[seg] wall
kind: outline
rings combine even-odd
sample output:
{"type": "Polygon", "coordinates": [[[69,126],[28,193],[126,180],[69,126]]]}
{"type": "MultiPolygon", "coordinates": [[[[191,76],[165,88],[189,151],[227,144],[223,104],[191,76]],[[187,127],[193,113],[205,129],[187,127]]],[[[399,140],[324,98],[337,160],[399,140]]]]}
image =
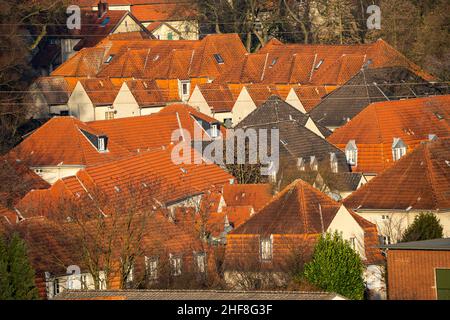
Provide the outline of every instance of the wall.
{"type": "MultiPolygon", "coordinates": [[[[427,212],[427,210],[412,210],[408,212],[404,210],[370,210],[367,209],[363,210],[358,210],[358,214],[368,220],[377,225],[378,231],[380,235],[390,235],[392,243],[396,243],[395,239],[401,237],[401,235],[408,226],[413,223],[415,217],[422,212],[427,212]],[[387,216],[387,219],[383,219],[383,216],[387,216]]],[[[444,237],[450,237],[450,210],[445,210],[447,211],[434,212],[440,221],[443,228],[444,237]]]]}
{"type": "Polygon", "coordinates": [[[233,117],[232,116],[233,126],[235,126],[241,121],[254,110],[256,109],[256,105],[253,101],[250,95],[245,87],[243,87],[233,107],[232,111],[233,117]]]}
{"type": "Polygon", "coordinates": [[[287,96],[285,101],[289,104],[296,108],[298,110],[302,112],[302,113],[306,113],[306,111],[300,100],[295,92],[296,91],[292,88],[289,92],[288,96],[287,96]]]}
{"type": "Polygon", "coordinates": [[[117,28],[116,28],[113,33],[115,33],[113,34],[130,32],[142,31],[142,29],[140,25],[128,15],[125,18],[117,28]]]}
{"type": "Polygon", "coordinates": [[[202,113],[212,117],[212,112],[210,107],[200,90],[196,85],[188,101],[188,104],[193,107],[194,107],[202,113]]]}
{"type": "Polygon", "coordinates": [[[69,111],[69,115],[73,116],[84,122],[96,120],[94,112],[94,107],[89,97],[80,82],[78,82],[69,98],[68,103],[69,111]]]}
{"type": "Polygon", "coordinates": [[[136,116],[140,116],[140,108],[136,100],[128,87],[126,83],[123,83],[113,103],[113,109],[117,111],[114,118],[119,118],[136,116]]]}
{"type": "MultiPolygon", "coordinates": [[[[166,24],[162,24],[161,26],[151,32],[157,38],[163,40],[169,40],[169,33],[172,33],[172,40],[199,40],[199,27],[197,21],[165,21],[166,24]],[[190,31],[185,31],[187,27],[190,31]],[[169,24],[172,28],[168,27],[169,24]],[[178,33],[173,30],[174,28],[178,33]]],[[[151,23],[149,22],[145,22],[144,25],[146,27],[151,23]]]]}
{"type": "Polygon", "coordinates": [[[434,300],[437,298],[435,278],[435,268],[450,268],[450,251],[435,251],[413,250],[394,250],[390,249],[387,255],[388,281],[388,298],[392,300],[402,300],[406,299],[423,300],[434,300]]]}

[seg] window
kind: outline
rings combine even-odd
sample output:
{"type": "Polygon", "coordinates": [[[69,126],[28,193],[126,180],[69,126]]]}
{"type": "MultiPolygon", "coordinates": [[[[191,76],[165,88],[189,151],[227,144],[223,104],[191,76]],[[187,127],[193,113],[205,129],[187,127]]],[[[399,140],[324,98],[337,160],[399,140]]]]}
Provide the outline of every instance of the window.
{"type": "Polygon", "coordinates": [[[98,150],[101,151],[105,151],[106,149],[105,139],[104,137],[100,137],[99,139],[98,137],[98,150]]]}
{"type": "Polygon", "coordinates": [[[147,276],[149,280],[156,280],[158,277],[158,258],[153,258],[145,257],[145,261],[147,276]]]}
{"type": "Polygon", "coordinates": [[[356,239],[355,237],[351,237],[349,240],[349,241],[351,248],[355,250],[356,248],[356,239]]]}
{"type": "Polygon", "coordinates": [[[383,235],[381,236],[382,240],[381,238],[383,244],[386,245],[391,244],[391,240],[389,236],[383,235]]]}
{"type": "Polygon", "coordinates": [[[215,59],[218,64],[223,64],[224,62],[224,60],[220,54],[215,54],[213,55],[215,59]]]}
{"type": "Polygon", "coordinates": [[[53,291],[54,295],[55,295],[59,294],[61,290],[60,283],[59,279],[55,279],[53,282],[53,291]]]}
{"type": "Polygon", "coordinates": [[[106,61],[104,62],[106,63],[110,63],[114,57],[114,55],[109,55],[106,61]]]}
{"type": "Polygon", "coordinates": [[[337,158],[335,153],[331,153],[330,156],[330,165],[332,173],[338,173],[338,163],[337,158]]]}
{"type": "Polygon", "coordinates": [[[393,159],[395,161],[397,161],[406,154],[407,150],[407,147],[405,143],[399,138],[394,138],[392,147],[393,159]]]}
{"type": "Polygon", "coordinates": [[[197,253],[195,256],[196,260],[196,264],[198,272],[201,273],[205,273],[206,269],[206,254],[204,253],[197,253]]]}
{"type": "Polygon", "coordinates": [[[316,70],[320,68],[320,67],[324,61],[323,59],[319,61],[315,67],[316,70]]]}
{"type": "Polygon", "coordinates": [[[232,122],[232,118],[225,118],[224,120],[224,124],[226,128],[232,128],[233,124],[232,122]]]}
{"type": "Polygon", "coordinates": [[[310,159],[310,167],[312,171],[318,171],[318,164],[317,160],[315,156],[311,156],[310,159]]]}
{"type": "Polygon", "coordinates": [[[357,162],[358,148],[357,148],[355,140],[350,140],[347,144],[345,150],[345,151],[347,162],[349,165],[356,166],[357,164],[357,162]]]}
{"type": "Polygon", "coordinates": [[[60,116],[69,116],[69,111],[67,110],[64,110],[60,111],[60,116]]]}
{"type": "Polygon", "coordinates": [[[81,290],[86,290],[88,289],[87,284],[87,276],[88,275],[84,274],[80,276],[80,280],[81,290]]]}
{"type": "Polygon", "coordinates": [[[180,87],[179,92],[181,99],[183,102],[187,102],[189,98],[190,90],[190,81],[188,80],[186,81],[180,81],[180,87]]]}
{"type": "Polygon", "coordinates": [[[170,253],[169,257],[172,274],[173,276],[177,276],[181,275],[182,271],[182,260],[180,256],[175,256],[171,254],[170,253]]]}
{"type": "Polygon", "coordinates": [[[268,261],[272,260],[273,249],[272,242],[272,236],[268,237],[270,238],[264,238],[260,240],[260,256],[262,261],[268,261]]]}
{"type": "Polygon", "coordinates": [[[115,112],[113,111],[108,111],[106,112],[105,113],[105,120],[109,120],[114,119],[115,112]]]}
{"type": "Polygon", "coordinates": [[[389,218],[389,216],[387,215],[382,215],[381,219],[382,217],[382,220],[388,220],[389,218]]]}
{"type": "Polygon", "coordinates": [[[303,158],[298,158],[297,161],[297,166],[300,171],[305,171],[306,169],[305,162],[303,158]]]}
{"type": "Polygon", "coordinates": [[[277,57],[273,59],[271,63],[270,67],[272,67],[277,63],[278,59],[278,57],[277,57]]]}
{"type": "Polygon", "coordinates": [[[213,138],[215,138],[219,136],[219,131],[218,124],[212,124],[210,130],[210,136],[213,138]]]}
{"type": "Polygon", "coordinates": [[[169,32],[167,35],[167,39],[169,40],[173,40],[173,33],[169,32]]]}

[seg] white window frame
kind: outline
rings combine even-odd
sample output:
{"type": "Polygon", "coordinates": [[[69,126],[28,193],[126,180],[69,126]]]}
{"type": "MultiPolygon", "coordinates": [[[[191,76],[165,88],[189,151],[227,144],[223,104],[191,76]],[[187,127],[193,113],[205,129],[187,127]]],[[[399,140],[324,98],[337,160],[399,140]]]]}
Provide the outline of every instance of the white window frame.
{"type": "Polygon", "coordinates": [[[306,167],[305,162],[303,158],[298,158],[297,161],[297,166],[300,172],[301,171],[306,171],[306,167]]]}
{"type": "Polygon", "coordinates": [[[191,84],[190,80],[179,80],[179,92],[180,98],[183,102],[187,102],[189,99],[191,84]],[[184,93],[184,88],[186,88],[186,93],[184,93]]]}
{"type": "Polygon", "coordinates": [[[219,131],[218,124],[211,124],[210,129],[210,136],[213,138],[217,138],[219,135],[219,131]]]}
{"type": "Polygon", "coordinates": [[[397,161],[401,159],[407,152],[407,147],[403,140],[399,138],[394,138],[393,140],[392,149],[393,161],[397,161]]]}
{"type": "Polygon", "coordinates": [[[358,161],[358,148],[357,148],[355,140],[350,140],[347,144],[345,149],[345,153],[347,161],[347,162],[349,165],[356,166],[358,161]]]}
{"type": "Polygon", "coordinates": [[[101,151],[106,151],[105,138],[103,137],[99,137],[98,140],[98,150],[101,151]]]}
{"type": "Polygon", "coordinates": [[[335,153],[331,153],[330,156],[330,168],[332,173],[338,173],[339,171],[337,158],[335,153]]]}
{"type": "Polygon", "coordinates": [[[318,171],[318,164],[317,160],[315,156],[311,156],[310,159],[310,167],[312,171],[318,171]]]}

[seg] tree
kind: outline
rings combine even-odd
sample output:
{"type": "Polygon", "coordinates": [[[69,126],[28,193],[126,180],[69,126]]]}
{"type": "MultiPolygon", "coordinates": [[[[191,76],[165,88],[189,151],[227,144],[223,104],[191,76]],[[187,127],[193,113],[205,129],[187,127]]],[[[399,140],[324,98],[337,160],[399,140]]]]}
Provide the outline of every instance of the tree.
{"type": "Polygon", "coordinates": [[[429,212],[427,213],[421,213],[415,217],[414,221],[405,231],[401,240],[401,242],[418,241],[425,240],[443,238],[443,228],[438,219],[433,213],[429,212]]]}
{"type": "Polygon", "coordinates": [[[315,247],[312,259],[312,261],[306,264],[304,274],[305,278],[311,283],[324,290],[337,293],[351,299],[362,299],[364,294],[365,287],[363,277],[364,266],[357,252],[352,249],[349,243],[342,238],[340,234],[336,233],[322,235],[315,247]]]}
{"type": "Polygon", "coordinates": [[[15,232],[9,240],[4,237],[0,237],[0,300],[31,300],[38,299],[38,291],[35,285],[34,272],[29,262],[25,243],[15,232]]]}

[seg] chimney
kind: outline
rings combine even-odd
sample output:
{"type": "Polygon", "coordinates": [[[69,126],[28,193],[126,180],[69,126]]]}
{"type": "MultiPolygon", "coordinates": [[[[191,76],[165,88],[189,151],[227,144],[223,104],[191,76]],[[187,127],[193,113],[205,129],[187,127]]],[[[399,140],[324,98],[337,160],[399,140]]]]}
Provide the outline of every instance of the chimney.
{"type": "Polygon", "coordinates": [[[103,16],[108,10],[108,3],[106,1],[104,2],[101,0],[100,0],[98,4],[98,18],[104,17],[103,16]]]}

